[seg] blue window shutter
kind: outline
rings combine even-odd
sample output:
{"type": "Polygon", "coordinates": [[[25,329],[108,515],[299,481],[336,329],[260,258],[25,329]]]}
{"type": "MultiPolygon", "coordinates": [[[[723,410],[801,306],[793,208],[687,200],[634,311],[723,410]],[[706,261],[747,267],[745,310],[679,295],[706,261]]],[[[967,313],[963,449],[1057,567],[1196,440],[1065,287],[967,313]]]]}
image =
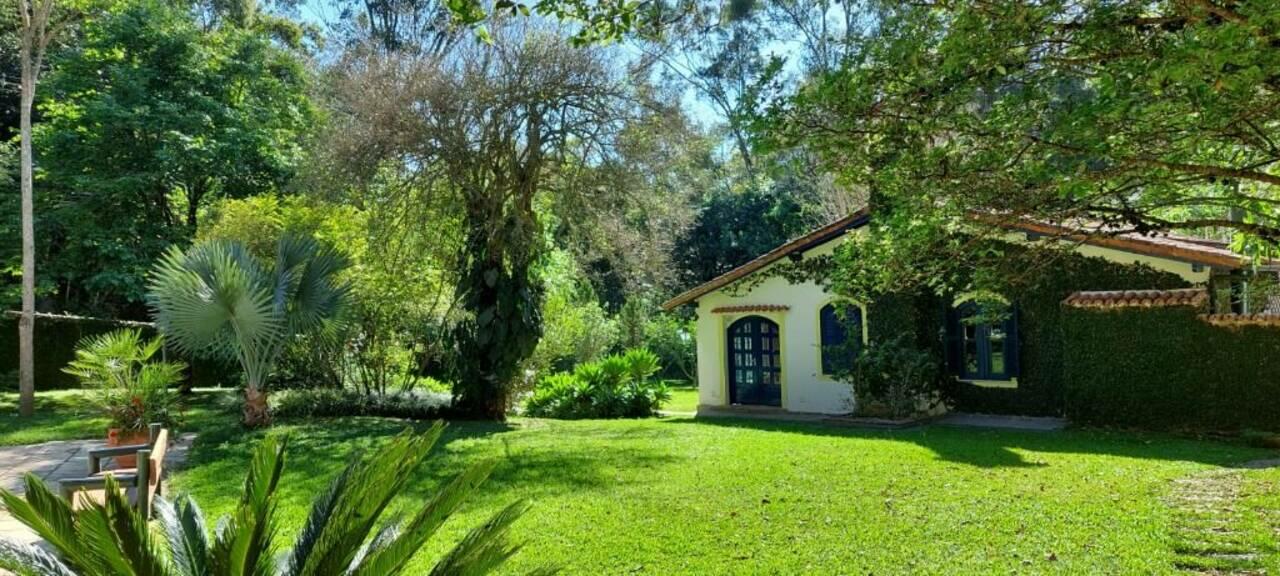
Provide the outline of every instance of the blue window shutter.
{"type": "Polygon", "coordinates": [[[824,374],[833,374],[852,367],[853,356],[832,348],[844,346],[848,340],[849,336],[846,324],[851,328],[856,326],[860,331],[861,321],[861,310],[852,306],[848,310],[849,318],[841,318],[834,304],[827,304],[820,309],[819,317],[820,323],[821,369],[824,374]]]}
{"type": "Polygon", "coordinates": [[[1010,316],[1004,322],[1004,326],[1006,334],[1005,349],[1007,378],[1012,378],[1017,377],[1020,373],[1020,338],[1018,329],[1020,321],[1019,314],[1017,307],[1013,307],[1010,312],[1010,316]]]}

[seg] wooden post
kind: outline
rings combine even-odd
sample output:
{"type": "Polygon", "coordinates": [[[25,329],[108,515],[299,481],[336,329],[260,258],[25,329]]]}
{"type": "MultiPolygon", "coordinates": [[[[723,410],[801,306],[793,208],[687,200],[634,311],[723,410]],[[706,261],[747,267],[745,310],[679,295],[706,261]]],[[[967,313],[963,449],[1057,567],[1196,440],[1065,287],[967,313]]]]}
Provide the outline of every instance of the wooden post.
{"type": "Polygon", "coordinates": [[[136,475],[137,473],[136,488],[136,504],[139,511],[143,514],[144,518],[149,517],[150,475],[150,457],[152,452],[149,448],[137,451],[136,475]]]}

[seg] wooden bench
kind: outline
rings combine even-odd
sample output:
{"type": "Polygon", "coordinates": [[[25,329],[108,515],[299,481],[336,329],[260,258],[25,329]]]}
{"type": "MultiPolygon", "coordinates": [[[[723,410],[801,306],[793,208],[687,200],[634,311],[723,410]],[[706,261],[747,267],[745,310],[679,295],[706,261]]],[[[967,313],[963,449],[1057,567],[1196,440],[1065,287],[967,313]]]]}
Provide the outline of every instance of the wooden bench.
{"type": "Polygon", "coordinates": [[[80,508],[95,502],[100,503],[104,500],[106,479],[110,475],[125,490],[134,489],[136,506],[145,516],[150,517],[153,500],[160,495],[164,460],[169,442],[169,431],[158,424],[150,424],[148,433],[149,439],[148,444],[117,446],[89,451],[89,475],[82,478],[67,478],[60,481],[61,492],[72,502],[73,507],[80,508]],[[136,467],[102,471],[102,461],[129,454],[136,454],[136,467]]]}

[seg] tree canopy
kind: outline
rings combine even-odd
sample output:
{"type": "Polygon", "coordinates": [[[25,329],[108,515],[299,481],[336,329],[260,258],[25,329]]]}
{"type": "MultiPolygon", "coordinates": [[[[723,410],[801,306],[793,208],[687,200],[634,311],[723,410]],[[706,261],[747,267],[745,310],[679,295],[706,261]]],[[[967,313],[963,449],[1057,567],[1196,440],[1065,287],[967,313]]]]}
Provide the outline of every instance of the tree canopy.
{"type": "Polygon", "coordinates": [[[317,117],[306,91],[308,75],[297,55],[274,40],[269,30],[241,27],[230,21],[212,29],[202,26],[188,8],[157,0],[131,0],[83,22],[78,43],[56,57],[41,94],[42,119],[36,137],[41,170],[40,235],[46,275],[57,288],[62,309],[78,309],[101,314],[140,315],[146,269],[171,244],[188,242],[195,234],[201,209],[215,197],[238,197],[279,190],[291,179],[303,154],[303,137],[317,117]]]}
{"type": "Polygon", "coordinates": [[[922,221],[953,225],[973,214],[1066,223],[1096,234],[1190,232],[1234,234],[1237,250],[1259,253],[1280,247],[1280,34],[1280,7],[1272,2],[1050,2],[868,3],[864,16],[876,24],[855,40],[855,48],[840,68],[814,78],[792,98],[778,105],[767,135],[776,142],[800,144],[821,154],[827,168],[847,182],[870,189],[879,212],[888,215],[881,220],[900,235],[921,232],[922,221]]]}

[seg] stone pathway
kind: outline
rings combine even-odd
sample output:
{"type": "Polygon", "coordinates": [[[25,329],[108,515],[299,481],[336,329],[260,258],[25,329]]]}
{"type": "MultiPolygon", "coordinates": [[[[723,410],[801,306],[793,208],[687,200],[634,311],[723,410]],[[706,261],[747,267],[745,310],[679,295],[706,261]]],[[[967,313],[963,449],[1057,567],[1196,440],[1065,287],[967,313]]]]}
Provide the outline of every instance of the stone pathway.
{"type": "MultiPolygon", "coordinates": [[[[88,450],[104,447],[105,442],[100,440],[71,440],[21,446],[0,447],[0,487],[21,494],[25,491],[24,476],[29,473],[38,476],[48,484],[55,492],[59,490],[57,481],[64,478],[84,477],[88,470],[88,450]]],[[[35,542],[38,538],[23,525],[14,519],[4,510],[0,509],[0,537],[26,542],[35,542]]],[[[166,453],[165,464],[166,475],[183,464],[195,434],[184,434],[179,436],[166,453]]]]}
{"type": "Polygon", "coordinates": [[[1259,551],[1248,535],[1241,530],[1243,523],[1260,520],[1268,523],[1276,534],[1280,536],[1280,518],[1249,518],[1257,513],[1245,510],[1240,507],[1247,470],[1278,466],[1280,461],[1268,460],[1247,463],[1237,468],[1214,470],[1174,480],[1169,502],[1174,509],[1174,529],[1175,551],[1179,557],[1175,565],[1180,571],[1190,574],[1222,576],[1248,576],[1266,574],[1259,551]]]}

